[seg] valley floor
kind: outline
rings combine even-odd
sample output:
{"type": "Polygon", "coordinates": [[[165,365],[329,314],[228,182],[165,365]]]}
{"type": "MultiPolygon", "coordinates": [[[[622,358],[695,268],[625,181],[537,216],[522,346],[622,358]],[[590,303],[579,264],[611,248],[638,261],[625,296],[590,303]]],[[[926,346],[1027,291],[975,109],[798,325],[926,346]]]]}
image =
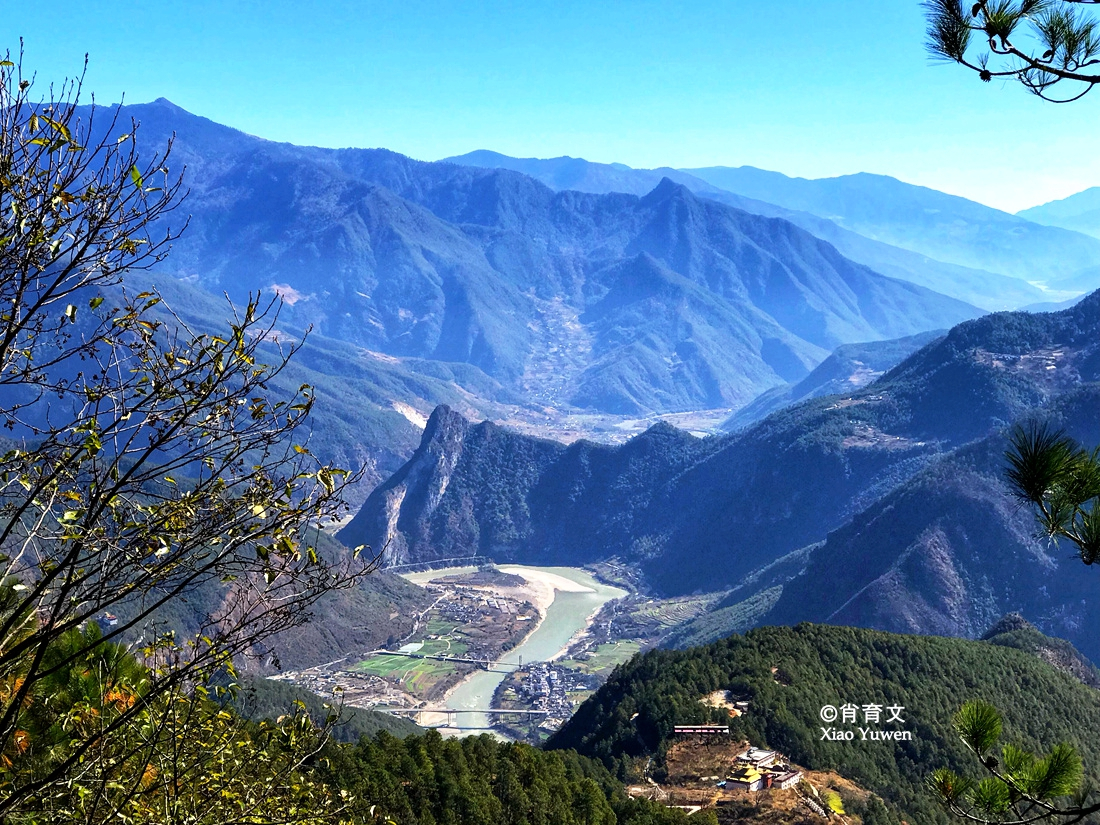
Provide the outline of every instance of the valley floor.
{"type": "Polygon", "coordinates": [[[273,677],[330,698],[335,692],[346,706],[383,710],[454,736],[489,731],[507,738],[539,743],[560,727],[617,666],[658,643],[671,630],[706,612],[723,593],[658,600],[631,590],[633,582],[626,569],[608,562],[592,572],[574,568],[535,568],[515,565],[453,568],[405,574],[405,578],[427,589],[433,598],[429,607],[416,616],[411,633],[383,649],[352,652],[339,659],[273,677]]]}
{"type": "MultiPolygon", "coordinates": [[[[501,568],[455,568],[407,574],[406,578],[425,587],[435,598],[429,607],[418,615],[410,635],[385,649],[352,653],[340,659],[275,677],[326,696],[338,692],[346,705],[387,711],[457,736],[499,726],[503,734],[509,727],[496,711],[506,709],[492,702],[498,683],[514,672],[567,655],[594,656],[588,668],[604,673],[639,650],[639,645],[609,643],[598,627],[608,623],[601,608],[628,595],[625,590],[598,582],[584,571],[567,568],[536,568],[509,566],[501,568]]],[[[548,707],[549,691],[533,698],[532,706],[505,705],[534,722],[534,728],[546,732],[557,728],[591,689],[548,707]]],[[[603,680],[593,676],[584,685],[594,689],[603,680]]]]}

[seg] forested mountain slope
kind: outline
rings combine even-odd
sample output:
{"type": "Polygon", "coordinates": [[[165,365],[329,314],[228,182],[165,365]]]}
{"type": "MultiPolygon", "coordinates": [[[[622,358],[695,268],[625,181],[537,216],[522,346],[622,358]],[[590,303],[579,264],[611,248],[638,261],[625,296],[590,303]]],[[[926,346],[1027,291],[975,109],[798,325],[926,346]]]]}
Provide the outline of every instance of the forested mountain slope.
{"type": "MultiPolygon", "coordinates": [[[[1050,634],[1066,637],[1091,657],[1100,654],[1095,631],[1100,625],[1100,611],[1094,597],[1097,582],[1093,571],[1080,563],[1070,549],[1037,539],[1035,517],[1011,495],[1003,479],[1007,439],[997,432],[935,462],[832,533],[809,553],[804,572],[788,583],[773,610],[762,620],[772,624],[812,620],[908,632],[934,633],[976,637],[1005,611],[1016,610],[1050,634]]],[[[1095,384],[1066,394],[1048,413],[1050,420],[1087,444],[1100,443],[1100,422],[1097,418],[1100,390],[1095,384]]]]}
{"type": "Polygon", "coordinates": [[[1100,688],[1100,671],[1067,640],[1047,636],[1016,611],[1005,615],[982,635],[982,640],[995,644],[1022,650],[1038,657],[1052,666],[1093,688],[1100,688]]]}
{"type": "Polygon", "coordinates": [[[713,442],[699,439],[661,423],[619,448],[580,440],[570,445],[518,435],[488,422],[473,424],[444,406],[434,411],[416,454],[401,470],[374,491],[366,504],[338,537],[346,543],[365,543],[387,547],[387,563],[401,563],[476,554],[534,564],[580,564],[628,550],[639,534],[643,536],[649,509],[664,496],[670,478],[713,448],[713,442]]]}
{"type": "MultiPolygon", "coordinates": [[[[576,563],[616,556],[639,567],[652,587],[669,594],[736,586],[745,575],[801,547],[830,538],[810,559],[825,559],[844,531],[859,532],[852,517],[902,529],[904,522],[890,516],[890,495],[927,503],[918,522],[941,520],[965,501],[973,507],[961,527],[977,533],[998,522],[997,511],[1014,512],[1002,488],[995,486],[1005,425],[1037,411],[1067,409],[1090,392],[1087,385],[1100,379],[1100,292],[1068,310],[1052,314],[1003,313],[961,324],[868,386],[847,395],[813,399],[777,413],[738,434],[699,440],[661,425],[620,448],[578,443],[569,447],[525,438],[488,424],[471,425],[445,408],[437,411],[416,454],[400,472],[376,490],[341,536],[347,542],[391,543],[397,561],[480,553],[514,561],[576,563]],[[952,462],[975,463],[977,469],[947,485],[940,479],[958,475],[952,462]],[[930,487],[928,496],[897,486],[908,480],[930,487]],[[983,439],[956,457],[951,454],[967,443],[983,439]]],[[[988,578],[998,596],[981,610],[963,610],[956,632],[973,634],[1015,606],[991,557],[974,573],[988,578]]],[[[847,584],[817,594],[820,575],[805,578],[806,598],[785,595],[775,610],[793,608],[783,619],[827,618],[809,607],[828,602],[834,612],[844,603],[847,584]]],[[[920,531],[902,541],[901,531],[869,542],[883,559],[893,559],[918,538],[920,531]]],[[[852,550],[842,550],[826,566],[839,582],[852,550]]],[[[864,564],[853,581],[883,566],[864,564]]],[[[904,628],[947,632],[939,626],[920,624],[904,628]]],[[[1042,566],[1050,557],[1027,550],[1042,566]]],[[[1085,444],[1100,440],[1081,430],[1085,444]]]]}
{"type": "Polygon", "coordinates": [[[877,793],[891,805],[893,815],[911,822],[945,824],[951,821],[936,803],[924,783],[934,769],[945,766],[975,776],[978,766],[951,727],[952,716],[964,702],[981,697],[997,706],[1005,717],[1004,740],[1041,752],[1062,741],[1075,745],[1093,782],[1100,776],[1100,749],[1092,732],[1100,728],[1100,693],[1030,653],[996,644],[935,637],[906,636],[852,628],[802,624],[792,628],[764,627],[713,644],[684,651],[652,651],[619,668],[550,741],[552,747],[574,748],[625,774],[651,756],[657,758],[656,773],[675,724],[720,721],[755,744],[775,748],[806,768],[835,770],[877,793]],[[862,741],[854,725],[837,725],[853,729],[855,741],[822,740],[820,711],[825,704],[837,707],[849,703],[900,707],[902,721],[888,724],[885,708],[878,728],[911,731],[912,741],[862,741]],[[728,690],[750,701],[748,713],[736,719],[699,701],[714,690],[728,690]]]}
{"type": "Polygon", "coordinates": [[[330,748],[325,752],[324,773],[333,784],[352,793],[351,813],[365,822],[380,816],[399,825],[632,825],[716,825],[713,810],[689,814],[643,798],[629,798],[620,782],[600,763],[568,751],[543,751],[524,744],[501,742],[489,735],[445,739],[435,730],[421,736],[399,739],[385,733],[362,740],[353,748],[330,748]]]}

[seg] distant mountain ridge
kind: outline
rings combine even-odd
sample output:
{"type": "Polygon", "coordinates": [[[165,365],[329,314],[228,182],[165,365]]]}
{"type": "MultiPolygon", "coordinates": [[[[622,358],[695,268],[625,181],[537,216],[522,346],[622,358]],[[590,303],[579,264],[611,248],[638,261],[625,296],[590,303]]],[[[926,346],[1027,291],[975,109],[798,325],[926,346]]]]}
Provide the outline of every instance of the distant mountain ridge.
{"type": "Polygon", "coordinates": [[[566,156],[548,159],[528,158],[516,158],[487,150],[477,150],[466,154],[445,158],[442,162],[487,169],[499,168],[518,172],[540,181],[555,191],[570,190],[598,194],[621,193],[645,195],[666,178],[685,186],[696,194],[705,196],[720,195],[727,191],[686,172],[668,167],[649,169],[636,169],[620,164],[604,164],[566,156]]]}
{"type": "Polygon", "coordinates": [[[994,271],[1027,281],[1044,282],[1054,286],[1073,273],[1095,264],[1100,251],[1100,240],[1060,227],[1047,226],[959,197],[884,176],[865,173],[815,180],[795,178],[750,167],[712,167],[684,170],[710,183],[744,196],[815,214],[870,238],[962,266],[994,271]]]}
{"type": "MultiPolygon", "coordinates": [[[[452,162],[484,168],[510,169],[534,177],[554,189],[573,189],[596,193],[623,192],[643,194],[665,176],[704,196],[756,214],[787,219],[835,246],[843,254],[882,273],[919,284],[990,310],[1013,309],[1052,298],[1026,281],[1045,279],[1053,269],[1059,278],[1070,276],[1092,261],[1095,246],[1089,238],[1077,237],[1069,257],[1061,253],[1066,239],[1057,232],[988,207],[881,176],[869,175],[815,181],[794,178],[749,167],[693,170],[635,169],[619,164],[600,164],[577,158],[521,159],[482,150],[447,159],[452,162]],[[1015,249],[1028,264],[1000,254],[1000,248],[1015,249]],[[930,223],[930,227],[906,234],[903,230],[930,223]]],[[[1100,275],[1090,276],[1085,285],[1066,284],[1066,290],[1100,286],[1100,275]]]]}
{"type": "Polygon", "coordinates": [[[764,418],[769,414],[803,400],[829,395],[842,395],[862,388],[898,364],[914,352],[943,334],[940,330],[894,340],[844,345],[839,347],[807,376],[796,384],[769,390],[735,413],[721,427],[731,432],[746,427],[764,418]]]}
{"type": "Polygon", "coordinates": [[[175,134],[173,156],[188,165],[190,226],[167,261],[168,273],[240,300],[255,289],[277,290],[287,301],[282,317],[291,330],[311,325],[323,336],[396,357],[467,363],[536,404],[585,408],[620,415],[738,406],[770,386],[801,377],[840,342],[898,337],[978,315],[975,308],[920,287],[881,276],[785,220],[756,216],[704,198],[666,178],[643,197],[556,192],[517,172],[417,162],[385,150],[326,150],[264,141],[188,114],[165,101],[123,109],[140,122],[142,144],[156,146],[175,134]]]}
{"type": "Polygon", "coordinates": [[[1100,187],[1092,187],[1068,197],[1020,211],[1017,215],[1030,221],[1080,232],[1096,237],[1100,237],[1100,187]]]}

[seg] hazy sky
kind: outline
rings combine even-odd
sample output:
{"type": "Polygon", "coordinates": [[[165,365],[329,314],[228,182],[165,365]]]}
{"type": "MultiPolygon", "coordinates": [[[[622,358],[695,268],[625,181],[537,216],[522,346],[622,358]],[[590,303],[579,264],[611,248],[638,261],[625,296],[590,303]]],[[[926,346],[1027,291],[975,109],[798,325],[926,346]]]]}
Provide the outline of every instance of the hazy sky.
{"type": "Polygon", "coordinates": [[[1100,112],[1100,90],[1075,105],[1057,106],[1034,99],[1013,84],[984,84],[962,68],[930,61],[923,48],[923,19],[918,0],[828,0],[625,2],[420,2],[416,0],[346,2],[94,2],[74,4],[26,4],[5,22],[9,49],[26,38],[26,64],[44,80],[73,74],[89,52],[87,84],[101,102],[144,102],[163,96],[190,111],[269,139],[326,146],[386,147],[427,161],[482,148],[525,157],[569,155],[638,166],[752,165],[806,178],[864,171],[884,173],[1014,211],[1100,184],[1100,158],[1091,142],[1100,112]]]}

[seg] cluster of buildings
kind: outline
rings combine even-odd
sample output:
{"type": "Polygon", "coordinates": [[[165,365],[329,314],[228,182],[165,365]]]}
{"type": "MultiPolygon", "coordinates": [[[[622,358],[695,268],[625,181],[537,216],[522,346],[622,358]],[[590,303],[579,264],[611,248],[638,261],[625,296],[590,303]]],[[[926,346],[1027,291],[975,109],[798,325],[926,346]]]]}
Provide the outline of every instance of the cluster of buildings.
{"type": "Polygon", "coordinates": [[[738,764],[728,775],[724,781],[726,789],[754,792],[771,788],[786,789],[795,787],[803,777],[802,772],[791,766],[778,752],[751,747],[738,757],[738,764]]]}
{"type": "Polygon", "coordinates": [[[512,682],[518,700],[525,706],[533,710],[547,711],[547,717],[566,719],[572,714],[572,702],[568,696],[568,691],[588,689],[591,687],[585,679],[584,675],[546,662],[537,662],[522,667],[519,672],[523,674],[523,679],[512,682]]]}
{"type": "Polygon", "coordinates": [[[489,607],[498,610],[503,613],[513,614],[516,613],[516,606],[514,602],[509,600],[490,597],[482,597],[483,603],[489,607]]]}
{"type": "Polygon", "coordinates": [[[549,662],[534,662],[522,666],[502,684],[498,692],[510,687],[515,693],[515,701],[527,709],[547,712],[548,717],[568,718],[572,711],[573,704],[568,694],[575,691],[595,690],[599,685],[599,678],[549,662]]]}
{"type": "MultiPolygon", "coordinates": [[[[731,791],[755,792],[768,789],[787,789],[795,787],[803,777],[803,772],[795,768],[779,752],[745,745],[744,750],[736,754],[734,767],[728,771],[724,778],[717,776],[703,777],[703,779],[716,782],[716,786],[731,791]]],[[[727,737],[730,733],[728,725],[709,725],[681,725],[673,727],[676,735],[727,737]]]]}
{"type": "Polygon", "coordinates": [[[377,704],[404,706],[410,704],[412,697],[378,676],[360,673],[340,668],[337,662],[296,671],[287,671],[267,676],[270,680],[286,682],[323,697],[330,698],[339,691],[341,701],[349,707],[370,707],[377,704]]]}
{"type": "Polygon", "coordinates": [[[427,589],[437,595],[437,599],[433,607],[438,614],[440,618],[461,623],[471,623],[481,617],[484,609],[477,599],[456,592],[451,588],[445,588],[438,585],[428,584],[427,589]],[[444,594],[452,596],[450,598],[441,598],[444,594]]]}
{"type": "MultiPolygon", "coordinates": [[[[488,595],[473,588],[432,584],[428,588],[437,595],[434,605],[420,620],[425,627],[431,619],[438,619],[460,628],[460,632],[448,634],[449,639],[461,636],[461,640],[468,648],[466,656],[476,659],[497,659],[502,650],[507,650],[530,629],[525,623],[537,618],[537,611],[530,605],[508,598],[488,595]]],[[[419,637],[432,641],[445,637],[434,634],[424,634],[419,637]]]]}

